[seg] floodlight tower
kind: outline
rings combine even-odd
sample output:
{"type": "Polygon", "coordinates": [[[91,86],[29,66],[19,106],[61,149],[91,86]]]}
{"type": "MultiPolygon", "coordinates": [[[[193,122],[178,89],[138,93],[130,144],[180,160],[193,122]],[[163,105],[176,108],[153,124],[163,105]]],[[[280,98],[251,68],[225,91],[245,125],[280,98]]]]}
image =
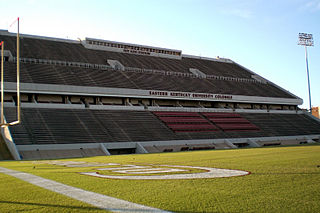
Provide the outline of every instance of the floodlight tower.
{"type": "Polygon", "coordinates": [[[308,84],[309,102],[309,106],[310,114],[312,111],[311,99],[310,82],[309,73],[308,62],[308,58],[307,47],[310,46],[314,46],[313,35],[311,34],[303,33],[299,33],[299,38],[298,45],[300,45],[305,46],[305,50],[306,64],[307,76],[308,84]]]}

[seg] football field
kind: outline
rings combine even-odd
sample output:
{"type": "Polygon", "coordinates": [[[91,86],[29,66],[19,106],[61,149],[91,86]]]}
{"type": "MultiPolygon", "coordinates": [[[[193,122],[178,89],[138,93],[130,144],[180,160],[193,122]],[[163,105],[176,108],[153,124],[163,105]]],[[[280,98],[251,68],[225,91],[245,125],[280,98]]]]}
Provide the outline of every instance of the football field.
{"type": "MultiPolygon", "coordinates": [[[[38,185],[33,184],[13,176],[9,173],[0,172],[0,212],[102,212],[113,211],[111,207],[103,209],[89,202],[94,196],[85,196],[86,192],[92,193],[118,199],[143,206],[171,212],[320,212],[320,145],[314,145],[304,146],[287,147],[202,151],[171,153],[132,155],[123,155],[57,160],[35,161],[7,161],[0,162],[3,171],[19,171],[24,178],[31,174],[31,181],[42,183],[44,179],[70,188],[64,190],[71,193],[74,188],[89,201],[87,202],[38,185]]],[[[122,212],[129,212],[124,208],[122,212]]],[[[61,188],[58,184],[55,188],[61,188]]]]}

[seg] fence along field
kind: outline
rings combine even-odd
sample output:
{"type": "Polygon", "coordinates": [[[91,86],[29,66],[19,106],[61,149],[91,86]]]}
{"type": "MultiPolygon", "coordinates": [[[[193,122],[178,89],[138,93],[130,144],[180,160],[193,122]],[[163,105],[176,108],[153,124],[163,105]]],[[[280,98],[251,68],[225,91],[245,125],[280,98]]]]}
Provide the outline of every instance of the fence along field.
{"type": "MultiPolygon", "coordinates": [[[[139,204],[169,211],[179,212],[320,212],[320,181],[320,145],[307,146],[245,149],[237,150],[222,150],[136,155],[129,155],[41,161],[0,162],[0,166],[7,168],[32,174],[71,186],[117,198],[139,204]],[[216,168],[251,172],[243,176],[196,179],[162,179],[158,180],[120,179],[105,178],[90,176],[82,173],[93,173],[111,176],[150,176],[186,174],[195,174],[205,172],[198,167],[216,168]],[[152,173],[139,173],[139,168],[136,173],[114,172],[128,169],[128,165],[137,166],[152,173]],[[166,169],[169,172],[160,173],[166,169]],[[178,170],[169,171],[173,168],[178,170]],[[171,166],[181,166],[180,168],[171,166]]],[[[1,173],[0,189],[4,193],[0,194],[0,207],[1,211],[19,210],[39,212],[61,211],[74,212],[99,212],[99,209],[84,203],[35,186],[1,173]]]]}

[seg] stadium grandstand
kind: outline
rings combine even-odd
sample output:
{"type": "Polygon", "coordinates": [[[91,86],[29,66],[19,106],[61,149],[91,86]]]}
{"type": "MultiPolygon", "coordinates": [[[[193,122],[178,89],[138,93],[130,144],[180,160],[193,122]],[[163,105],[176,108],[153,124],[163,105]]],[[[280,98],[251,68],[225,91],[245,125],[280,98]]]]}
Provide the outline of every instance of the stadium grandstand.
{"type": "MultiPolygon", "coordinates": [[[[209,58],[187,55],[178,50],[154,47],[89,38],[82,40],[71,40],[30,35],[20,35],[20,53],[21,123],[17,126],[1,127],[0,158],[20,160],[64,158],[136,153],[148,153],[237,148],[316,143],[320,141],[320,120],[297,107],[304,102],[300,98],[231,60],[223,58],[209,58]]],[[[1,29],[0,41],[4,41],[4,77],[5,81],[4,110],[5,120],[9,122],[15,119],[17,102],[16,87],[16,73],[17,61],[16,34],[1,29]]]]}

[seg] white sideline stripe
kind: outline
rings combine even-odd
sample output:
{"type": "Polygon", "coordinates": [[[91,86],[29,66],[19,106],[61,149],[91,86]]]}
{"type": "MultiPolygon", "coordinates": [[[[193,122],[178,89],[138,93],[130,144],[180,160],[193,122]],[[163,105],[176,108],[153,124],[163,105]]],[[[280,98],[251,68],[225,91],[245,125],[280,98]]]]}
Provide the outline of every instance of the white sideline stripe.
{"type": "Polygon", "coordinates": [[[0,172],[17,178],[30,183],[37,186],[44,188],[57,193],[65,195],[72,198],[92,205],[99,208],[110,211],[115,212],[140,212],[147,213],[145,212],[160,213],[164,213],[169,211],[166,211],[150,207],[138,204],[108,196],[70,186],[54,181],[50,180],[34,175],[1,167],[0,168],[0,172]]]}

